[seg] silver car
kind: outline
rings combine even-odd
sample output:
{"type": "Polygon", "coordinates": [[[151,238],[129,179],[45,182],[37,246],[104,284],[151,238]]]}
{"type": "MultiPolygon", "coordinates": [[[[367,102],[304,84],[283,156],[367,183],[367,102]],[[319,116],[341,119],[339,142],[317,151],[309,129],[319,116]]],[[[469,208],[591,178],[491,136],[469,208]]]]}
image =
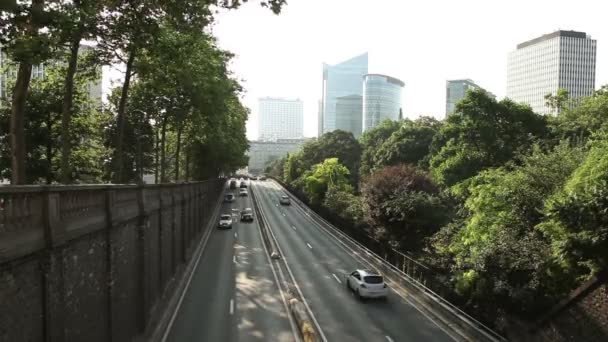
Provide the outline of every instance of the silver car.
{"type": "Polygon", "coordinates": [[[228,214],[222,214],[219,221],[218,228],[223,229],[231,229],[232,227],[232,216],[228,214]]]}

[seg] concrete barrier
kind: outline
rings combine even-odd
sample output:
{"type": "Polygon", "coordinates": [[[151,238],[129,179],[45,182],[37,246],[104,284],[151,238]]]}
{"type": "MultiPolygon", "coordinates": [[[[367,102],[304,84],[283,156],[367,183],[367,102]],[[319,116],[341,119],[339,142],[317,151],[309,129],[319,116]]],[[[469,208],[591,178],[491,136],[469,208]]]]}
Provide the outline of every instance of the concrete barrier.
{"type": "Polygon", "coordinates": [[[267,229],[269,229],[264,219],[258,204],[254,189],[251,186],[250,190],[250,194],[252,198],[254,209],[257,215],[259,224],[261,228],[262,236],[264,242],[268,249],[270,253],[270,257],[273,259],[280,259],[280,254],[273,240],[269,236],[267,229]]]}
{"type": "Polygon", "coordinates": [[[289,302],[290,310],[296,322],[302,338],[304,342],[316,342],[320,340],[315,329],[313,324],[309,316],[303,303],[296,298],[292,298],[289,302]]]}

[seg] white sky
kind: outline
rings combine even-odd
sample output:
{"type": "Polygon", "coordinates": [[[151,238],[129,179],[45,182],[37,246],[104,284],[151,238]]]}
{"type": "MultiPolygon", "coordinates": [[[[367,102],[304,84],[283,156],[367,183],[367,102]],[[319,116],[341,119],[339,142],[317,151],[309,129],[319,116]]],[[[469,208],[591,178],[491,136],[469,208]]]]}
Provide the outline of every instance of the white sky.
{"type": "Polygon", "coordinates": [[[321,96],[322,63],[335,64],[365,51],[369,51],[369,72],[388,74],[404,81],[404,115],[411,118],[427,115],[443,118],[445,110],[445,79],[469,78],[501,98],[505,96],[507,55],[519,43],[559,29],[584,31],[598,41],[596,79],[596,88],[608,83],[608,28],[606,17],[608,2],[601,0],[459,0],[291,0],[279,16],[275,16],[267,9],[261,8],[256,0],[251,0],[248,4],[235,11],[221,13],[213,30],[222,47],[236,54],[232,69],[243,82],[246,92],[244,103],[253,110],[247,126],[248,139],[257,139],[257,98],[267,96],[294,97],[304,100],[304,132],[306,136],[316,136],[318,103],[321,96]]]}

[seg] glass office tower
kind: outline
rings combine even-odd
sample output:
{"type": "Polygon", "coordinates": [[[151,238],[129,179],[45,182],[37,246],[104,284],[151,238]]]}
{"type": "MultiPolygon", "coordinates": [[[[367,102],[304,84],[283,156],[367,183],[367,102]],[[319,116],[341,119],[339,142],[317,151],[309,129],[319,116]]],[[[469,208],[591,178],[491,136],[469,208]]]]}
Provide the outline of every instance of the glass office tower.
{"type": "Polygon", "coordinates": [[[363,132],[376,126],[385,119],[398,120],[402,106],[402,94],[404,83],[400,80],[389,76],[377,74],[368,74],[363,77],[363,132]]]}
{"type": "MultiPolygon", "coordinates": [[[[365,53],[338,64],[334,65],[323,64],[323,94],[321,110],[319,132],[326,133],[338,129],[351,132],[358,137],[361,133],[360,129],[357,131],[352,125],[353,118],[342,116],[344,115],[337,116],[336,109],[338,98],[350,96],[362,96],[363,89],[362,82],[362,77],[368,73],[368,53],[365,53]]],[[[357,120],[361,119],[360,112],[357,120]]]]}

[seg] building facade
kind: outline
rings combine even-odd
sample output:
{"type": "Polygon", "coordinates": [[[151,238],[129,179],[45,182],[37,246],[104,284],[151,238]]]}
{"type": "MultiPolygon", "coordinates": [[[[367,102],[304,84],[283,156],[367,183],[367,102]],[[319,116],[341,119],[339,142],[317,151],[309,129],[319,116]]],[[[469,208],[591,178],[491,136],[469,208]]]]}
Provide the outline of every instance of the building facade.
{"type": "Polygon", "coordinates": [[[319,132],[326,133],[339,129],[352,132],[355,135],[360,135],[362,132],[353,131],[351,127],[353,118],[337,117],[336,108],[338,98],[349,96],[363,96],[362,77],[368,73],[368,53],[365,53],[338,64],[334,65],[323,64],[322,103],[320,117],[320,123],[319,132]]]}
{"type": "Polygon", "coordinates": [[[363,109],[362,121],[363,125],[362,130],[364,132],[376,126],[385,119],[398,120],[402,109],[402,101],[404,82],[393,77],[377,74],[368,74],[363,77],[363,90],[362,111],[363,109]]]}
{"type": "Polygon", "coordinates": [[[362,119],[363,97],[359,95],[348,95],[350,96],[338,97],[336,100],[336,120],[343,131],[344,130],[353,133],[354,137],[357,138],[362,135],[362,119]]]}
{"type": "Polygon", "coordinates": [[[248,167],[248,171],[255,174],[263,172],[268,164],[274,160],[281,158],[292,152],[296,152],[303,145],[306,140],[304,139],[279,139],[275,141],[249,141],[249,149],[246,154],[249,158],[248,167]]]}
{"type": "Polygon", "coordinates": [[[530,105],[536,113],[545,114],[551,114],[553,110],[546,106],[545,95],[550,94],[556,94],[558,89],[562,88],[568,91],[571,99],[592,95],[595,87],[596,52],[597,42],[583,32],[559,30],[517,45],[517,49],[509,54],[507,78],[507,97],[515,101],[530,105]]]}
{"type": "Polygon", "coordinates": [[[273,98],[268,97],[259,99],[259,129],[258,133],[260,141],[274,141],[278,139],[301,139],[303,136],[303,102],[298,99],[293,99],[273,98]]]}
{"type": "MultiPolygon", "coordinates": [[[[17,69],[10,66],[5,70],[4,69],[10,61],[2,51],[0,46],[0,71],[4,71],[0,73],[0,101],[10,101],[10,96],[9,81],[15,79],[17,74],[17,69]]],[[[86,87],[89,94],[89,100],[96,106],[101,106],[102,102],[102,69],[100,68],[97,78],[89,82],[87,82],[86,87]]],[[[31,75],[32,79],[39,79],[44,78],[48,68],[54,66],[59,65],[64,61],[56,60],[51,60],[44,63],[33,65],[31,75]]],[[[93,47],[86,45],[80,45],[79,51],[79,55],[84,55],[92,52],[93,47]]]]}
{"type": "Polygon", "coordinates": [[[454,111],[456,103],[462,99],[466,94],[469,89],[476,89],[481,88],[470,79],[459,79],[457,80],[450,80],[446,81],[446,116],[450,114],[454,111]]]}

